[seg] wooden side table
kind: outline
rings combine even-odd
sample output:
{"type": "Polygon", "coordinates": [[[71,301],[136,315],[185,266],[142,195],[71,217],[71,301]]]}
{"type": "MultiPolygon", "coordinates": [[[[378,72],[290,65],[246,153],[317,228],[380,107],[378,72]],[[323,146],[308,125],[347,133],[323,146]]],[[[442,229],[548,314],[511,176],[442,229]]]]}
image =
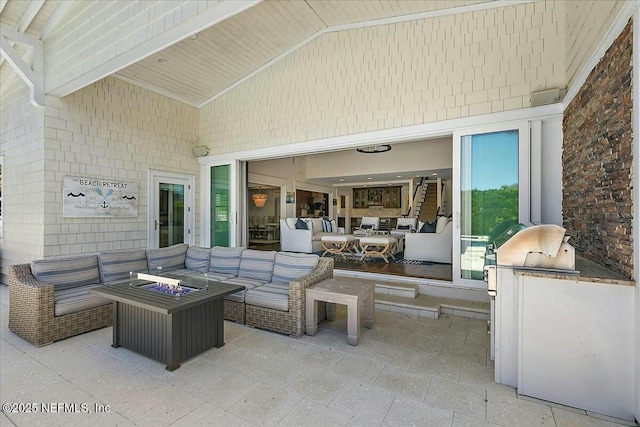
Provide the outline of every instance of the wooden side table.
{"type": "Polygon", "coordinates": [[[375,321],[374,285],[361,283],[344,283],[337,279],[328,279],[306,289],[306,335],[316,335],[318,322],[317,313],[318,300],[327,302],[327,320],[335,320],[335,303],[347,305],[348,313],[347,342],[352,345],[357,345],[359,340],[361,306],[364,306],[364,318],[363,327],[372,328],[375,321]]]}

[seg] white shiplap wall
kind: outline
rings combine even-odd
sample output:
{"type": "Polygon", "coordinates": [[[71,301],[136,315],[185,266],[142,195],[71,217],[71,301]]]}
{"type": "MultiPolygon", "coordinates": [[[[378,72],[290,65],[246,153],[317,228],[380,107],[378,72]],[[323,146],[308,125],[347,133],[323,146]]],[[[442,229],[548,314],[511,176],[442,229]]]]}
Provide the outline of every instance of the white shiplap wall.
{"type": "Polygon", "coordinates": [[[544,1],[393,24],[334,32],[323,35],[201,109],[201,138],[211,149],[211,154],[220,154],[350,134],[518,109],[529,106],[531,92],[564,85],[563,14],[559,14],[554,1],[544,1]]]}
{"type": "Polygon", "coordinates": [[[45,196],[43,182],[45,174],[45,163],[43,155],[44,118],[41,107],[34,107],[29,101],[29,88],[19,79],[15,79],[12,87],[3,86],[0,96],[0,152],[4,157],[2,177],[3,204],[2,208],[3,222],[3,237],[0,242],[1,270],[0,277],[5,284],[7,265],[29,262],[42,255],[44,237],[43,228],[45,196]]]}
{"type": "MultiPolygon", "coordinates": [[[[196,108],[113,78],[106,78],[64,98],[47,97],[45,107],[34,107],[29,103],[28,88],[18,79],[14,80],[15,89],[2,91],[2,124],[0,152],[5,156],[3,172],[3,212],[5,224],[1,255],[2,272],[6,275],[6,266],[44,257],[77,254],[124,248],[145,248],[147,244],[148,169],[196,175],[196,192],[199,186],[199,162],[191,152],[198,133],[199,114],[196,108]],[[140,196],[138,218],[95,218],[83,219],[62,217],[62,184],[64,176],[83,176],[137,182],[140,196]]],[[[195,207],[197,225],[200,221],[199,199],[195,207]]],[[[198,226],[192,231],[199,237],[198,226]]]]}
{"type": "Polygon", "coordinates": [[[148,169],[199,175],[199,164],[192,151],[198,128],[198,109],[113,78],[107,78],[62,99],[49,96],[45,110],[45,150],[47,177],[44,190],[48,193],[45,223],[48,229],[43,255],[49,256],[127,248],[144,248],[147,244],[148,169]],[[137,182],[140,196],[138,219],[125,218],[101,219],[71,219],[62,217],[62,198],[61,185],[64,176],[84,176],[137,182]]]}

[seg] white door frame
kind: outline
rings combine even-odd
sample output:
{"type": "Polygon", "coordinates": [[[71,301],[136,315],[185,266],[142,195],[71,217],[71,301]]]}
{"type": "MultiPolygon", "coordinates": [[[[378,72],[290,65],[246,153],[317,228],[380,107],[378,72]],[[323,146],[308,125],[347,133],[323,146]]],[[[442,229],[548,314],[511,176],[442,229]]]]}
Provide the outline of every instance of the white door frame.
{"type": "MultiPolygon", "coordinates": [[[[374,144],[393,144],[453,135],[456,131],[460,134],[468,134],[486,126],[490,127],[494,126],[503,130],[508,126],[519,126],[515,123],[561,118],[563,111],[562,104],[557,103],[548,105],[476,116],[466,117],[395,128],[334,137],[228,153],[225,153],[199,158],[202,165],[227,164],[231,162],[274,159],[289,156],[297,156],[361,147],[374,144]]],[[[456,278],[454,273],[453,281],[444,283],[447,287],[451,286],[464,288],[468,288],[469,284],[456,278]]],[[[201,218],[209,218],[209,207],[202,203],[201,208],[201,218]]],[[[209,175],[205,166],[202,170],[203,187],[209,175]]],[[[434,280],[416,279],[416,283],[433,283],[434,280]]],[[[453,214],[458,206],[454,206],[453,201],[450,210],[453,214]]],[[[455,195],[456,190],[452,181],[452,199],[455,195]]],[[[474,288],[482,285],[483,281],[476,281],[474,288]]],[[[202,201],[208,200],[203,188],[202,201]]],[[[539,198],[540,194],[529,194],[530,197],[539,198]]],[[[375,279],[378,275],[374,273],[370,276],[375,279]]],[[[206,219],[202,223],[206,225],[206,219]]],[[[454,165],[454,176],[456,170],[454,165]]],[[[366,272],[363,277],[367,276],[366,272]]]]}
{"type": "Polygon", "coordinates": [[[152,170],[148,170],[148,188],[149,194],[148,198],[149,202],[148,211],[148,228],[147,226],[148,239],[147,248],[159,248],[159,238],[156,229],[156,221],[159,222],[159,194],[156,187],[156,182],[161,181],[171,183],[187,183],[185,190],[184,233],[185,239],[185,243],[191,245],[195,244],[195,175],[183,174],[172,172],[152,170]]]}
{"type": "Polygon", "coordinates": [[[465,136],[497,132],[518,129],[518,150],[519,222],[526,223],[530,222],[531,216],[530,138],[529,121],[519,121],[515,122],[467,128],[453,132],[453,163],[452,186],[453,240],[452,266],[453,282],[472,288],[486,289],[486,284],[480,280],[464,279],[460,277],[461,273],[461,233],[460,224],[462,212],[460,192],[462,175],[461,162],[461,138],[465,136]]]}
{"type": "MultiPolygon", "coordinates": [[[[236,247],[242,240],[243,230],[238,225],[243,223],[240,213],[244,213],[247,207],[242,205],[247,203],[239,193],[239,191],[240,183],[246,181],[240,176],[242,169],[240,160],[232,159],[228,159],[214,160],[210,158],[200,158],[202,183],[201,186],[201,216],[200,239],[201,245],[207,247],[211,246],[211,168],[217,166],[229,165],[230,181],[229,201],[230,209],[229,216],[230,226],[229,247],[236,247]]],[[[244,191],[240,191],[243,195],[244,191]]]]}

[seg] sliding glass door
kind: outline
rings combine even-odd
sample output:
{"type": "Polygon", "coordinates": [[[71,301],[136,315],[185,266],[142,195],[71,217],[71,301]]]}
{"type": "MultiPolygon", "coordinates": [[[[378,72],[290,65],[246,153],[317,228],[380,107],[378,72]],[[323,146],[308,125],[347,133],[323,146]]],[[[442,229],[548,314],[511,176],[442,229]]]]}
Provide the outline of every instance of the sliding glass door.
{"type": "Polygon", "coordinates": [[[241,239],[241,232],[242,226],[237,223],[243,217],[244,207],[243,199],[244,193],[243,186],[246,181],[240,171],[242,162],[235,162],[212,165],[206,165],[206,180],[204,184],[205,204],[205,210],[208,214],[209,220],[203,223],[202,239],[205,246],[221,246],[230,247],[237,246],[241,239]]]}
{"type": "Polygon", "coordinates": [[[530,214],[529,142],[528,125],[524,124],[520,126],[492,130],[488,129],[454,135],[454,171],[459,171],[454,180],[454,203],[457,207],[455,216],[454,251],[453,264],[454,278],[477,287],[483,286],[483,270],[486,247],[508,227],[519,222],[529,222],[530,214]]]}
{"type": "Polygon", "coordinates": [[[231,187],[230,165],[211,166],[211,191],[210,195],[211,203],[211,208],[210,215],[211,221],[210,238],[211,246],[221,246],[230,247],[232,225],[231,224],[231,217],[233,210],[230,203],[231,199],[230,195],[231,187]]]}

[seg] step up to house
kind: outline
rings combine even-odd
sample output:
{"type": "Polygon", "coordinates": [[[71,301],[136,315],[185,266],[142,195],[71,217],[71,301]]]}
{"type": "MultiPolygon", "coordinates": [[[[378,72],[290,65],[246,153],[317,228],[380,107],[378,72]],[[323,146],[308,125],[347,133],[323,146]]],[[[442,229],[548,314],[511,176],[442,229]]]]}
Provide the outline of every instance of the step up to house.
{"type": "Polygon", "coordinates": [[[375,293],[375,306],[376,310],[390,311],[413,315],[419,317],[424,317],[436,319],[440,317],[440,304],[436,298],[420,295],[414,298],[411,298],[375,293]]]}
{"type": "Polygon", "coordinates": [[[419,286],[412,284],[398,284],[376,283],[376,289],[375,290],[376,294],[408,298],[412,299],[416,298],[419,294],[419,286]]]}
{"type": "Polygon", "coordinates": [[[485,320],[489,320],[490,314],[489,303],[477,302],[435,297],[424,295],[419,295],[415,298],[409,298],[375,293],[375,305],[377,310],[398,312],[417,316],[437,319],[442,314],[452,315],[462,317],[485,320]]]}
{"type": "Polygon", "coordinates": [[[346,282],[375,284],[375,306],[377,310],[398,312],[417,316],[437,319],[441,314],[445,314],[477,319],[488,320],[490,316],[490,308],[486,291],[478,296],[479,292],[471,292],[467,289],[454,288],[449,286],[417,284],[395,280],[391,281],[379,280],[350,276],[340,276],[340,279],[346,282]],[[485,301],[482,296],[487,296],[485,301]]]}
{"type": "Polygon", "coordinates": [[[421,294],[418,294],[418,289],[414,290],[415,294],[410,290],[411,284],[380,283],[376,282],[376,286],[375,303],[376,309],[403,313],[423,317],[433,318],[437,319],[441,314],[445,314],[484,320],[488,320],[490,316],[490,304],[486,302],[473,301],[421,294]]]}

